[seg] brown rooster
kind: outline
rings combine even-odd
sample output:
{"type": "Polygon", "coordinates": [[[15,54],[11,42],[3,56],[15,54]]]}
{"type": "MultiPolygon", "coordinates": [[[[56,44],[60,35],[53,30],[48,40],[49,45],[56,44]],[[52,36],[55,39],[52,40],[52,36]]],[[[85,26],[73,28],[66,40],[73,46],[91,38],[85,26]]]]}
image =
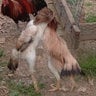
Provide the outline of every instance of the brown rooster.
{"type": "Polygon", "coordinates": [[[33,14],[35,16],[39,10],[40,10],[45,7],[47,7],[47,5],[45,1],[43,0],[2,0],[1,12],[2,14],[7,16],[13,19],[16,24],[18,25],[18,22],[19,20],[24,22],[27,21],[27,22],[30,21],[30,17],[29,14],[33,14]]]}
{"type": "Polygon", "coordinates": [[[29,22],[26,28],[21,34],[17,41],[16,48],[12,50],[12,55],[10,59],[10,61],[8,65],[8,68],[13,71],[16,71],[18,59],[22,58],[26,60],[29,66],[30,71],[34,85],[34,86],[37,92],[38,90],[37,81],[34,74],[35,70],[34,68],[36,59],[36,49],[39,44],[39,42],[43,41],[44,49],[46,50],[48,57],[48,66],[51,72],[53,73],[57,80],[56,86],[51,85],[52,89],[48,90],[51,91],[61,90],[60,86],[61,80],[60,82],[62,76],[67,75],[65,76],[69,75],[73,86],[72,85],[72,90],[75,86],[75,82],[73,76],[73,75],[78,74],[82,74],[81,68],[80,67],[77,61],[72,55],[69,50],[65,41],[60,37],[58,35],[56,31],[57,27],[57,22],[52,11],[48,8],[42,8],[44,9],[40,10],[35,19],[29,22]],[[25,47],[23,46],[28,45],[25,47]]]}

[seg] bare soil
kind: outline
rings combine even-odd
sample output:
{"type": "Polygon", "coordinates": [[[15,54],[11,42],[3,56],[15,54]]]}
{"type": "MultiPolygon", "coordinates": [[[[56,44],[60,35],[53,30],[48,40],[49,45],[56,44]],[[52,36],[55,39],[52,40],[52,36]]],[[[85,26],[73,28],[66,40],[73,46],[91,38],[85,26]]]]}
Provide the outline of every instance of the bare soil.
{"type": "MultiPolygon", "coordinates": [[[[50,72],[47,66],[47,61],[46,54],[42,51],[43,50],[39,48],[37,54],[36,69],[37,73],[36,76],[39,82],[43,83],[45,86],[45,88],[40,90],[42,91],[41,92],[42,96],[96,96],[96,80],[94,80],[94,85],[92,86],[90,85],[85,77],[80,77],[82,76],[75,77],[76,81],[78,85],[76,89],[74,89],[71,93],[71,91],[66,92],[62,91],[52,92],[48,92],[48,89],[50,89],[50,84],[55,83],[56,81],[56,80],[52,74],[50,72]]],[[[5,56],[1,58],[3,62],[4,61],[8,62],[9,60],[12,48],[16,47],[15,46],[16,41],[19,36],[21,32],[17,29],[15,23],[9,18],[5,16],[3,16],[0,12],[0,41],[3,41],[0,44],[0,48],[2,48],[4,50],[5,56]]],[[[30,75],[28,70],[28,66],[25,61],[20,61],[19,66],[19,67],[16,72],[16,75],[14,76],[14,80],[17,82],[21,81],[25,83],[27,86],[27,84],[31,84],[32,82],[32,81],[29,75],[30,75]]],[[[9,70],[8,72],[7,66],[3,68],[0,67],[0,68],[2,72],[3,78],[2,82],[0,79],[0,96],[8,96],[8,89],[6,79],[8,79],[9,78],[7,74],[8,74],[9,70]]],[[[61,82],[62,82],[62,86],[63,86],[69,89],[70,90],[70,83],[69,78],[65,77],[61,82]]],[[[19,25],[22,30],[25,28],[26,24],[21,22],[20,21],[19,25]]],[[[50,8],[52,8],[52,10],[55,10],[52,4],[51,5],[52,1],[49,5],[50,8]]],[[[62,30],[61,26],[59,29],[60,33],[62,30]]],[[[51,0],[45,0],[48,2],[51,0]]],[[[0,61],[1,63],[1,59],[0,61]]]]}

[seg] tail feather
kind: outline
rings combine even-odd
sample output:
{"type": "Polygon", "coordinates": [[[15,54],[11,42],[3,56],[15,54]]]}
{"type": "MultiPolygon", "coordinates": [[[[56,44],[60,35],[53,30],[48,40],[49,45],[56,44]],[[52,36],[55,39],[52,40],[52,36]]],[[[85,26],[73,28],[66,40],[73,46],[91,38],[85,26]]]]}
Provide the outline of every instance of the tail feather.
{"type": "Polygon", "coordinates": [[[11,57],[7,66],[9,69],[10,70],[11,70],[13,74],[15,70],[16,72],[16,70],[18,67],[18,61],[17,60],[13,60],[11,57]]]}
{"type": "Polygon", "coordinates": [[[60,77],[63,78],[61,77],[65,76],[78,75],[82,75],[85,76],[85,73],[82,71],[84,70],[82,70],[78,67],[74,69],[73,67],[71,70],[63,69],[61,70],[60,77]]]}
{"type": "Polygon", "coordinates": [[[26,9],[27,13],[33,13],[34,9],[34,7],[33,3],[27,0],[18,0],[19,3],[26,9]]]}
{"type": "Polygon", "coordinates": [[[11,56],[9,60],[9,62],[7,66],[9,69],[10,70],[14,73],[14,70],[15,72],[18,67],[18,61],[19,63],[18,58],[19,54],[17,50],[15,49],[13,49],[12,52],[11,56]]]}

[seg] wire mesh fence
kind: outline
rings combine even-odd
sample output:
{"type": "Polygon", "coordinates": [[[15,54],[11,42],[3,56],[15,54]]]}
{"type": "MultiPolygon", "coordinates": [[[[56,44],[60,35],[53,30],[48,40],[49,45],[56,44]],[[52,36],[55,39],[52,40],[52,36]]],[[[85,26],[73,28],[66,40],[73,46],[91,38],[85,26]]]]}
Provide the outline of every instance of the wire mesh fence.
{"type": "Polygon", "coordinates": [[[83,14],[82,10],[83,11],[84,0],[66,0],[68,3],[68,5],[77,23],[80,22],[81,16],[82,18],[82,12],[83,14]]]}

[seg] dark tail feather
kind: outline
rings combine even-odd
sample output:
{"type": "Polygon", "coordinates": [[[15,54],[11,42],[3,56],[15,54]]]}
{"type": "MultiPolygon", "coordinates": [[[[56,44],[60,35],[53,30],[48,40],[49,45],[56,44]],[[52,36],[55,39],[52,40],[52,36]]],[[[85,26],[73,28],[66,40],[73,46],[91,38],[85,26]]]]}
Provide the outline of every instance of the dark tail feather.
{"type": "Polygon", "coordinates": [[[78,69],[73,70],[75,69],[70,70],[66,70],[62,69],[60,75],[61,78],[64,76],[76,75],[80,75],[79,74],[83,76],[85,76],[85,74],[81,69],[77,68],[78,69]]]}
{"type": "Polygon", "coordinates": [[[11,58],[10,56],[9,62],[7,66],[9,69],[10,70],[14,73],[18,67],[19,57],[18,58],[19,54],[19,51],[18,53],[17,49],[12,49],[11,58]]]}
{"type": "Polygon", "coordinates": [[[14,73],[18,67],[18,61],[17,60],[13,60],[11,57],[7,66],[9,69],[10,71],[11,69],[12,73],[14,73]]]}

